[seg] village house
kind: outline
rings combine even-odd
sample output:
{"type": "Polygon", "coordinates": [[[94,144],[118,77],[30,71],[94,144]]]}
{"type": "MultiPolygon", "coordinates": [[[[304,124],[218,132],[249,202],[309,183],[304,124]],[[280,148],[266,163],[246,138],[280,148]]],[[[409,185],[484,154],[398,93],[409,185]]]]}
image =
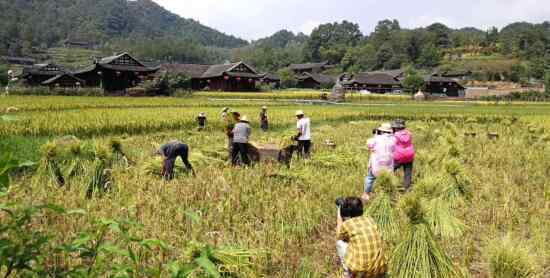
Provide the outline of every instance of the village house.
{"type": "Polygon", "coordinates": [[[31,66],[35,64],[36,62],[37,61],[33,58],[25,57],[3,56],[0,59],[0,61],[2,61],[7,64],[22,65],[27,66],[31,66]]]}
{"type": "Polygon", "coordinates": [[[54,77],[67,73],[67,71],[60,66],[52,63],[46,63],[42,64],[36,64],[31,66],[27,66],[23,68],[22,72],[19,78],[23,79],[27,85],[32,86],[37,86],[42,85],[42,83],[54,77]]]}
{"type": "Polygon", "coordinates": [[[97,61],[92,65],[86,68],[76,71],[72,73],[75,77],[85,81],[85,86],[92,87],[102,87],[105,91],[113,93],[123,93],[127,89],[138,85],[159,70],[159,67],[151,67],[144,64],[127,53],[123,53],[118,55],[103,58],[97,61]]]}
{"type": "Polygon", "coordinates": [[[447,77],[437,76],[431,75],[425,78],[425,91],[433,95],[438,94],[445,95],[449,97],[465,97],[465,88],[455,79],[447,77]]]}
{"type": "Polygon", "coordinates": [[[181,64],[164,64],[161,68],[167,72],[184,74],[191,78],[192,90],[198,90],[227,91],[237,91],[244,92],[257,91],[256,82],[263,81],[264,75],[258,74],[255,69],[243,62],[237,62],[235,63],[229,63],[213,65],[181,64]]]}
{"type": "Polygon", "coordinates": [[[336,78],[331,76],[319,73],[311,73],[307,72],[300,75],[296,76],[297,82],[297,88],[307,88],[314,89],[327,88],[331,88],[335,84],[336,78]]]}
{"type": "Polygon", "coordinates": [[[84,85],[85,81],[76,77],[73,75],[69,73],[64,73],[55,76],[41,83],[41,85],[45,86],[49,86],[51,88],[59,88],[57,87],[66,88],[78,88],[84,85]]]}
{"type": "Polygon", "coordinates": [[[360,73],[350,76],[346,76],[344,81],[342,81],[342,86],[347,90],[365,90],[374,93],[389,93],[403,90],[402,88],[401,82],[397,79],[396,75],[391,75],[387,73],[383,72],[367,72],[365,73],[360,73]]]}

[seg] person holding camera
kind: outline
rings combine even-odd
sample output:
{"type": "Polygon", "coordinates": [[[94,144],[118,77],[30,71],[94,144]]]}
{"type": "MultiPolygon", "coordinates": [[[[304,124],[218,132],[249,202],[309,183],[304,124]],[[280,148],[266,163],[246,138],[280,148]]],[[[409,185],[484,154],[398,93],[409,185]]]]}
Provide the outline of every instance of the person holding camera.
{"type": "Polygon", "coordinates": [[[384,123],[376,129],[376,135],[368,140],[367,144],[370,154],[368,169],[368,175],[365,179],[365,189],[362,198],[364,201],[368,201],[373,190],[375,180],[383,171],[394,172],[394,160],[393,155],[395,147],[395,139],[393,136],[393,130],[390,123],[384,123]]]}
{"type": "Polygon", "coordinates": [[[304,112],[300,110],[296,112],[297,122],[297,130],[298,134],[292,137],[294,140],[298,142],[298,155],[305,159],[310,159],[311,138],[310,123],[310,119],[305,117],[304,112]]]}
{"type": "Polygon", "coordinates": [[[167,143],[162,145],[161,145],[157,153],[163,157],[163,164],[162,175],[165,180],[172,180],[174,176],[173,169],[174,169],[176,160],[178,156],[181,158],[184,164],[188,171],[191,171],[194,176],[195,174],[194,170],[188,159],[189,153],[189,149],[188,145],[181,142],[177,140],[172,140],[167,143]]]}
{"type": "Polygon", "coordinates": [[[344,278],[379,278],[384,277],[387,270],[387,266],[384,248],[384,244],[378,227],[375,221],[370,217],[363,214],[363,203],[361,199],[356,197],[349,197],[347,198],[340,198],[336,201],[338,209],[336,235],[337,240],[336,245],[338,256],[344,271],[344,278]]]}

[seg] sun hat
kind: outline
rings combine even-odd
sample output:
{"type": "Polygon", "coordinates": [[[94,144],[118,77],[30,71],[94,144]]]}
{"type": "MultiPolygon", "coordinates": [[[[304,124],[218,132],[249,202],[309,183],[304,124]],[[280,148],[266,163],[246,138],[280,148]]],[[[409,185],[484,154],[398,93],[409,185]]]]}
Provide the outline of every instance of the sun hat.
{"type": "Polygon", "coordinates": [[[228,107],[224,107],[222,110],[222,112],[227,112],[231,109],[228,107]]]}
{"type": "Polygon", "coordinates": [[[393,131],[392,127],[390,123],[384,123],[379,126],[381,127],[378,127],[378,131],[390,133],[394,132],[393,131]]]}
{"type": "Polygon", "coordinates": [[[200,112],[199,115],[199,117],[204,117],[205,116],[205,112],[200,112]]]}
{"type": "Polygon", "coordinates": [[[296,110],[296,116],[304,115],[304,112],[302,110],[298,110],[297,112],[296,110]]]}
{"type": "Polygon", "coordinates": [[[267,109],[267,106],[262,106],[262,109],[265,110],[267,109]]]}
{"type": "Polygon", "coordinates": [[[247,122],[248,124],[249,120],[248,122],[248,117],[245,115],[241,117],[240,121],[243,122],[247,122]]]}
{"type": "Polygon", "coordinates": [[[391,123],[391,127],[397,129],[402,129],[406,128],[406,124],[405,120],[401,119],[397,119],[391,123]]]}

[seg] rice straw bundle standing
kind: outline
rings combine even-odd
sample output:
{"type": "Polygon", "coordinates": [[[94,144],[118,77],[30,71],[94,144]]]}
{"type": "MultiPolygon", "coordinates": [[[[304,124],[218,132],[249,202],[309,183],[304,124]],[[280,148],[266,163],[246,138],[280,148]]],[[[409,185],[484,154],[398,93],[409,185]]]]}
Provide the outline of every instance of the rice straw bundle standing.
{"type": "Polygon", "coordinates": [[[403,199],[402,208],[409,219],[409,223],[403,239],[395,248],[392,257],[390,265],[390,269],[392,277],[407,278],[419,277],[430,278],[462,277],[462,274],[457,270],[449,256],[443,251],[441,247],[436,241],[434,235],[425,219],[425,214],[423,206],[419,198],[415,196],[408,196],[403,199]]]}

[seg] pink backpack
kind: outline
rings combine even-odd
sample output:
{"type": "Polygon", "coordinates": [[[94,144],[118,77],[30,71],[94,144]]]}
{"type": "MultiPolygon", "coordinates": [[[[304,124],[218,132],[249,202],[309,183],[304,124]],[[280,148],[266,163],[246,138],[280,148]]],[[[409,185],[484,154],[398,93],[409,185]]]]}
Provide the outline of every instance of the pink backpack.
{"type": "Polygon", "coordinates": [[[395,142],[395,149],[393,155],[394,161],[400,164],[404,164],[413,162],[415,157],[415,150],[412,141],[412,135],[410,131],[405,129],[400,131],[399,131],[394,134],[395,142]]]}

